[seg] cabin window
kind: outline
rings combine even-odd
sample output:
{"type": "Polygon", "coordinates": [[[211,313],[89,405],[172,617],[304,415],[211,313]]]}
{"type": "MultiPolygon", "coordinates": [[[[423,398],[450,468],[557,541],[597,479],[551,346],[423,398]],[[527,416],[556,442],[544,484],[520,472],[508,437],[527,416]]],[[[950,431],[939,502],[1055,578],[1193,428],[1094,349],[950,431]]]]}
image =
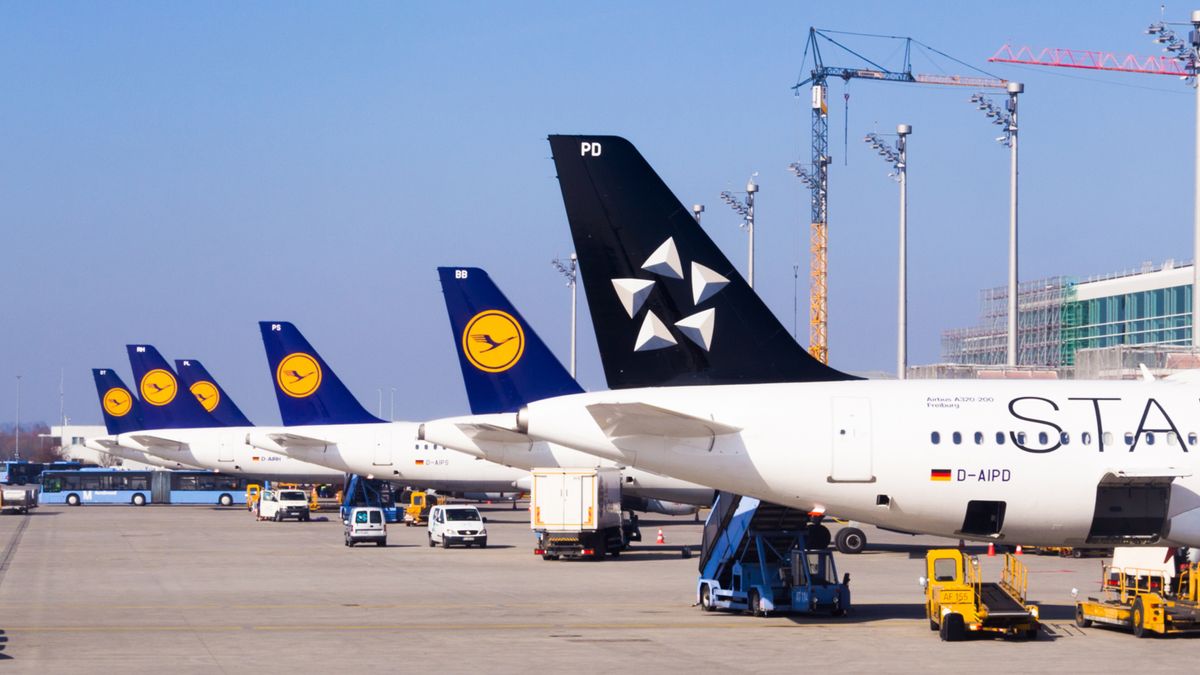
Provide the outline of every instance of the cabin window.
{"type": "Polygon", "coordinates": [[[962,434],[956,431],[952,433],[952,442],[956,445],[961,444],[962,440],[962,434]]]}
{"type": "Polygon", "coordinates": [[[1047,433],[1043,431],[1038,433],[1038,441],[1040,445],[1047,445],[1049,441],[1049,438],[1047,433]]]}
{"type": "Polygon", "coordinates": [[[1168,433],[1166,436],[1166,441],[1168,445],[1173,446],[1176,444],[1177,439],[1175,433],[1168,433]]]}
{"type": "Polygon", "coordinates": [[[1153,445],[1155,441],[1155,435],[1151,432],[1145,432],[1144,437],[1147,445],[1153,445]]]}
{"type": "Polygon", "coordinates": [[[940,443],[940,433],[936,431],[932,431],[930,437],[932,444],[936,445],[940,443]]]}
{"type": "Polygon", "coordinates": [[[974,441],[976,445],[982,445],[984,441],[984,434],[978,431],[974,433],[974,441]]]}
{"type": "Polygon", "coordinates": [[[1188,434],[1188,445],[1193,446],[1197,445],[1197,435],[1194,431],[1188,434]]]}
{"type": "Polygon", "coordinates": [[[1123,435],[1124,443],[1128,446],[1132,446],[1133,442],[1133,433],[1127,432],[1123,435]]]}
{"type": "Polygon", "coordinates": [[[1004,432],[998,431],[996,434],[996,441],[997,445],[1004,445],[1006,440],[1006,436],[1004,432]]]}
{"type": "Polygon", "coordinates": [[[1069,445],[1070,441],[1070,437],[1068,432],[1064,431],[1060,433],[1059,441],[1063,445],[1069,445]]]}
{"type": "Polygon", "coordinates": [[[1114,441],[1112,432],[1107,431],[1103,433],[1102,439],[1103,445],[1108,446],[1112,446],[1114,441]]]}
{"type": "Polygon", "coordinates": [[[1081,442],[1085,445],[1090,445],[1092,438],[1090,432],[1082,432],[1080,436],[1081,442]]]}
{"type": "Polygon", "coordinates": [[[956,578],[957,567],[956,560],[952,558],[939,558],[934,561],[934,580],[940,582],[954,581],[956,578]]]}
{"type": "Polygon", "coordinates": [[[1022,431],[1023,432],[1017,432],[1017,442],[1023,446],[1026,442],[1026,433],[1022,431]]]}

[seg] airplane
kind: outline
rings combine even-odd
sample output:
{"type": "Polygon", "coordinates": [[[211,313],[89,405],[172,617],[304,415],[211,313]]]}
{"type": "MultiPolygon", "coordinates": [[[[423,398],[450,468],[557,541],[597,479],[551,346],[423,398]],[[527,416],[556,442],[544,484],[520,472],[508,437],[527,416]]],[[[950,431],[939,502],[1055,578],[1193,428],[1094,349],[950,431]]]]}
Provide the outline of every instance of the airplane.
{"type": "Polygon", "coordinates": [[[175,461],[219,472],[286,482],[340,482],[345,479],[342,472],[265,452],[248,445],[245,440],[247,433],[256,430],[198,361],[188,360],[189,366],[185,369],[188,379],[182,379],[154,347],[149,345],[127,345],[127,351],[142,400],[142,426],[121,433],[116,439],[119,445],[175,461]],[[211,413],[196,395],[197,390],[207,394],[214,407],[211,413]],[[229,421],[245,421],[239,425],[229,425],[229,421]]]}
{"type": "Polygon", "coordinates": [[[141,403],[130,391],[113,369],[92,369],[108,437],[84,437],[83,445],[92,450],[109,454],[116,457],[160,468],[173,469],[192,469],[197,467],[157,456],[144,451],[121,446],[117,440],[119,434],[142,429],[141,403]]]}
{"type": "Polygon", "coordinates": [[[483,269],[471,267],[438,267],[438,271],[472,415],[425,422],[420,428],[419,438],[501,464],[527,470],[552,467],[614,467],[623,468],[622,495],[625,509],[677,515],[690,514],[714,501],[713,489],[636,469],[625,469],[617,463],[569,448],[516,435],[493,423],[504,419],[496,413],[512,413],[530,401],[584,391],[483,269]]]}
{"type": "Polygon", "coordinates": [[[418,438],[418,424],[413,422],[386,422],[367,412],[324,360],[293,324],[286,322],[260,322],[260,328],[284,427],[277,430],[258,430],[247,435],[247,441],[256,448],[374,479],[388,480],[410,486],[447,492],[517,492],[516,483],[528,476],[527,472],[466,455],[418,438]]]}
{"type": "Polygon", "coordinates": [[[825,512],[899,531],[974,540],[1045,546],[1200,545],[1200,476],[1196,476],[1198,431],[1196,372],[1155,381],[863,380],[812,359],[795,341],[631,143],[616,136],[559,136],[549,139],[610,391],[574,394],[531,402],[508,419],[511,430],[646,470],[799,509],[819,519],[825,512]]]}

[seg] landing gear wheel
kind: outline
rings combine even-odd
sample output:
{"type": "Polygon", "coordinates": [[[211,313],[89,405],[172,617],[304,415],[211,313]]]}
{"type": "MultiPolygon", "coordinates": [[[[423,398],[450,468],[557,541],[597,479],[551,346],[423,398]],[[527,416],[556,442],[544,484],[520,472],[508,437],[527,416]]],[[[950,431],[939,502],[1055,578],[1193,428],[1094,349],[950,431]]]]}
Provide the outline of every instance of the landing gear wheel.
{"type": "Polygon", "coordinates": [[[1142,598],[1139,597],[1134,600],[1131,610],[1131,624],[1134,636],[1141,638],[1147,637],[1148,633],[1145,624],[1145,610],[1142,598]]]}
{"type": "Polygon", "coordinates": [[[1092,620],[1088,619],[1084,613],[1082,606],[1077,604],[1075,612],[1075,623],[1077,627],[1084,628],[1089,628],[1093,624],[1092,620]]]}
{"type": "Polygon", "coordinates": [[[860,553],[865,549],[866,541],[865,534],[859,528],[851,527],[847,527],[838,531],[834,541],[836,547],[838,551],[844,554],[856,554],[860,553]]]}
{"type": "Polygon", "coordinates": [[[823,525],[818,524],[809,526],[807,535],[808,539],[806,547],[813,550],[821,550],[827,548],[831,541],[831,535],[829,530],[823,525]]]}
{"type": "Polygon", "coordinates": [[[222,494],[219,498],[218,502],[220,506],[230,506],[234,503],[231,495],[227,494],[222,494]]]}
{"type": "Polygon", "coordinates": [[[701,587],[700,598],[700,605],[703,611],[708,612],[713,612],[716,608],[713,602],[710,587],[706,584],[701,587]]]}
{"type": "Polygon", "coordinates": [[[960,641],[964,639],[965,635],[965,624],[962,614],[950,613],[944,616],[940,629],[940,637],[943,641],[950,642],[960,641]]]}

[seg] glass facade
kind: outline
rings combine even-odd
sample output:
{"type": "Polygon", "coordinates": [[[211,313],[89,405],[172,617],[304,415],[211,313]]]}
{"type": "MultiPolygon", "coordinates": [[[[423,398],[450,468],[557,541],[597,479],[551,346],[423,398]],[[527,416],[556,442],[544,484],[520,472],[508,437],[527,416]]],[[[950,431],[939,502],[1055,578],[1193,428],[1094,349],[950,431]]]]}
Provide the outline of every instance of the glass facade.
{"type": "Polygon", "coordinates": [[[1188,345],[1191,339],[1191,286],[1185,285],[1074,302],[1074,309],[1077,315],[1076,324],[1068,337],[1072,350],[1107,347],[1119,345],[1188,345]]]}

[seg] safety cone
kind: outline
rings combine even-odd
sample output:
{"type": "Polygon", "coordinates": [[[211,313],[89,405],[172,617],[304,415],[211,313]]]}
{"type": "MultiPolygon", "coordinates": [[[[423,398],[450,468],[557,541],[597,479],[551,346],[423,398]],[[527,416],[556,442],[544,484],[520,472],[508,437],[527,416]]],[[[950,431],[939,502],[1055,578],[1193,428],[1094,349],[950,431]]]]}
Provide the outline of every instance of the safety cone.
{"type": "Polygon", "coordinates": [[[661,528],[657,532],[656,544],[665,544],[665,539],[664,534],[661,528]]]}
{"type": "Polygon", "coordinates": [[[1023,555],[1022,545],[1016,545],[1015,555],[1019,556],[1023,555]]]}
{"type": "Polygon", "coordinates": [[[993,542],[989,542],[987,552],[987,557],[995,557],[995,547],[993,542]]]}

